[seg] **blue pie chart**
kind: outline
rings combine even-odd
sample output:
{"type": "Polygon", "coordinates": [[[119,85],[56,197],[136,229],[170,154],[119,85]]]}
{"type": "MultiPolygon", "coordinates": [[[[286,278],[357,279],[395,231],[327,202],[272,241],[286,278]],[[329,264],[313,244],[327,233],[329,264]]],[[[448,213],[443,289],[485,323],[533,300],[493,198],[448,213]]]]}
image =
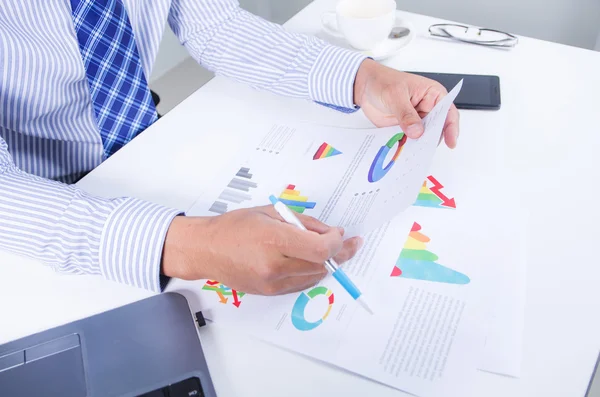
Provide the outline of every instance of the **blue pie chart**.
{"type": "Polygon", "coordinates": [[[368,177],[369,182],[373,183],[382,179],[390,170],[393,166],[400,155],[407,140],[407,136],[403,132],[396,134],[384,145],[380,148],[371,165],[369,170],[368,177]],[[385,160],[388,154],[396,143],[398,144],[395,154],[388,164],[384,166],[385,160]]]}

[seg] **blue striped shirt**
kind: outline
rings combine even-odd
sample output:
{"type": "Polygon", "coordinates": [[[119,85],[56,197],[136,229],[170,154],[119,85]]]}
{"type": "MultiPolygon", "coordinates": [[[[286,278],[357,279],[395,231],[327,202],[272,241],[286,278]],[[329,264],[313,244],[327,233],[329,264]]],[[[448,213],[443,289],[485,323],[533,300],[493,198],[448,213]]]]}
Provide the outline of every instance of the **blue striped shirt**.
{"type": "MultiPolygon", "coordinates": [[[[94,116],[89,89],[73,25],[69,0],[0,0],[0,248],[38,259],[58,271],[76,274],[99,274],[108,279],[158,292],[161,255],[167,228],[180,211],[130,197],[107,199],[90,195],[72,184],[105,160],[100,133],[94,116]]],[[[122,0],[129,15],[146,77],[150,75],[166,21],[191,54],[200,64],[220,75],[286,96],[308,99],[344,111],[352,111],[354,78],[364,55],[335,47],[313,37],[290,33],[241,9],[236,0],[122,0]]]]}

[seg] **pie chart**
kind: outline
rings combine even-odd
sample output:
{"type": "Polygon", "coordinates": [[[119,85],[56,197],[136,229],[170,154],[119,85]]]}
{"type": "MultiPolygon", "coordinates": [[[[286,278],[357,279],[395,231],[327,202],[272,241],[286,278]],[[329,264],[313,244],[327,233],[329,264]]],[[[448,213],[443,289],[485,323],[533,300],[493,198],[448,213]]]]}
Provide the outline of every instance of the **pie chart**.
{"type": "Polygon", "coordinates": [[[318,286],[305,293],[301,293],[294,304],[291,315],[292,324],[293,324],[295,328],[301,331],[309,331],[318,327],[327,318],[331,311],[334,300],[334,295],[332,291],[323,286],[318,286]],[[308,321],[305,316],[305,309],[313,299],[320,295],[326,295],[328,305],[324,308],[325,313],[322,317],[316,321],[308,321]]]}
{"type": "Polygon", "coordinates": [[[373,183],[382,179],[390,170],[393,166],[400,155],[408,137],[402,132],[401,133],[395,134],[385,145],[380,148],[371,165],[369,170],[368,177],[369,182],[373,183]],[[398,143],[395,154],[388,164],[384,166],[385,159],[396,143],[398,143]]]}

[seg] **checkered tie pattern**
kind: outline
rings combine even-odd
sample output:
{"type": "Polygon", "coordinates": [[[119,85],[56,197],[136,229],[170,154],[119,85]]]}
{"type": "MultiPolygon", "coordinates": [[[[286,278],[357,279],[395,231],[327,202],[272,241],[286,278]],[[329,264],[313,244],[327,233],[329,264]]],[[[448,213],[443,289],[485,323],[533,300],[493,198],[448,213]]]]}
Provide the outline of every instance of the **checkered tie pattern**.
{"type": "Polygon", "coordinates": [[[93,106],[103,143],[105,156],[109,157],[157,120],[157,113],[148,84],[143,71],[132,28],[125,8],[120,0],[70,0],[75,29],[90,89],[93,106]]]}

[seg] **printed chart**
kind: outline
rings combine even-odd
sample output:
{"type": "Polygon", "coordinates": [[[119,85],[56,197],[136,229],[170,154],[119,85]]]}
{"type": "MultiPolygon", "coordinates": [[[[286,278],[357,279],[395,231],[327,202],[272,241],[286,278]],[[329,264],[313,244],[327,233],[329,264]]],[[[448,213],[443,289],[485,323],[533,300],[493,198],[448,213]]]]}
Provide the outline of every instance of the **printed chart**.
{"type": "Polygon", "coordinates": [[[408,137],[403,133],[398,133],[393,136],[385,145],[380,148],[370,167],[368,175],[368,181],[372,183],[379,181],[388,173],[393,166],[400,155],[408,137]],[[384,163],[387,156],[396,143],[398,144],[395,154],[389,163],[384,168],[384,163]]]}
{"type": "Polygon", "coordinates": [[[300,191],[296,190],[295,185],[288,185],[286,189],[281,193],[279,197],[280,201],[288,206],[292,210],[298,213],[303,213],[307,209],[312,209],[316,207],[316,202],[312,202],[308,201],[308,197],[300,195],[300,191]]]}
{"type": "Polygon", "coordinates": [[[240,299],[246,294],[243,292],[239,292],[224,285],[217,281],[208,280],[203,287],[202,290],[214,291],[217,295],[221,304],[228,304],[229,298],[227,297],[231,297],[234,299],[231,303],[235,306],[239,308],[241,304],[240,299]]]}
{"type": "Polygon", "coordinates": [[[318,148],[313,157],[313,160],[317,160],[326,158],[331,157],[342,154],[342,152],[336,149],[332,146],[325,142],[318,148]]]}
{"type": "Polygon", "coordinates": [[[437,255],[427,250],[427,244],[431,239],[420,232],[421,226],[415,222],[412,227],[408,237],[392,272],[390,277],[398,277],[444,283],[455,284],[467,284],[471,281],[466,275],[444,266],[435,262],[440,258],[437,255]]]}
{"type": "Polygon", "coordinates": [[[297,299],[293,307],[291,317],[292,323],[297,330],[304,331],[309,331],[314,329],[320,325],[330,314],[334,301],[334,295],[332,291],[323,286],[317,286],[306,293],[302,292],[297,299]],[[307,306],[313,299],[319,295],[323,295],[327,297],[328,305],[322,318],[313,322],[308,321],[305,317],[305,310],[307,306]]]}
{"type": "Polygon", "coordinates": [[[430,175],[424,182],[413,206],[452,209],[456,209],[456,203],[454,198],[449,198],[441,191],[444,187],[437,179],[430,175]]]}
{"type": "Polygon", "coordinates": [[[249,193],[251,188],[257,188],[258,185],[252,181],[253,174],[250,173],[250,168],[242,167],[237,173],[235,177],[228,183],[227,187],[220,195],[217,201],[213,203],[209,210],[211,212],[219,214],[225,214],[228,210],[228,202],[230,203],[239,204],[245,201],[251,201],[253,196],[249,193]]]}

